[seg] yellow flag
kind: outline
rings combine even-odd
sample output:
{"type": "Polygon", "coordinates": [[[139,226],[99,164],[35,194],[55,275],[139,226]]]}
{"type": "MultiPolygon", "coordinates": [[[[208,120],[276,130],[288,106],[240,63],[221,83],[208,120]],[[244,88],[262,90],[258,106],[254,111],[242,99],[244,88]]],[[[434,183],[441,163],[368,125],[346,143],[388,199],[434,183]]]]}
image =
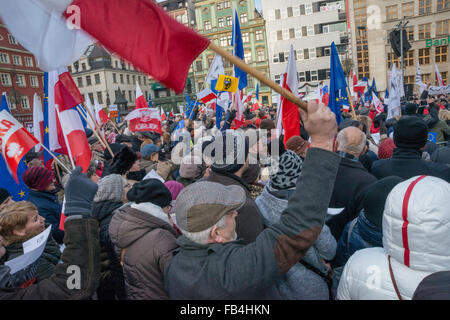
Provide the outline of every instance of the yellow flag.
{"type": "Polygon", "coordinates": [[[230,76],[223,75],[219,75],[219,76],[215,89],[216,91],[220,91],[237,92],[238,86],[238,78],[230,76]]]}

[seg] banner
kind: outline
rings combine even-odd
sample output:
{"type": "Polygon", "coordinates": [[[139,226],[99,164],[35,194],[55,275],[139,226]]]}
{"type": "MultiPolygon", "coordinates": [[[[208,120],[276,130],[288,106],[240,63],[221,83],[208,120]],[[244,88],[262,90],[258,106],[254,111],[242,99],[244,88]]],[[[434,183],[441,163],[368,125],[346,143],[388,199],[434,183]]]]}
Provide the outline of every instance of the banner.
{"type": "Polygon", "coordinates": [[[132,112],[124,119],[130,121],[130,131],[134,132],[141,131],[147,131],[156,132],[162,135],[161,128],[160,112],[158,108],[146,108],[142,109],[137,109],[132,112]]]}

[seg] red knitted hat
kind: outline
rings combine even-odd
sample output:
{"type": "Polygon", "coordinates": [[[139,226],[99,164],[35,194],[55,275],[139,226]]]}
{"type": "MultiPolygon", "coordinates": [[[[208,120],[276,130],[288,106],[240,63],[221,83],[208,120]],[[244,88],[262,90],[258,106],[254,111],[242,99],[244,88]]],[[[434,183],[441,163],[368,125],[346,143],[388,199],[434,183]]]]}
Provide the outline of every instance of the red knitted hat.
{"type": "Polygon", "coordinates": [[[394,140],[390,138],[386,139],[379,145],[378,151],[378,155],[379,159],[388,159],[392,157],[393,155],[393,151],[396,147],[394,143],[394,140]]]}
{"type": "Polygon", "coordinates": [[[53,181],[53,173],[46,168],[42,167],[31,167],[24,172],[22,176],[24,182],[29,188],[34,189],[41,191],[45,190],[53,181]]]}

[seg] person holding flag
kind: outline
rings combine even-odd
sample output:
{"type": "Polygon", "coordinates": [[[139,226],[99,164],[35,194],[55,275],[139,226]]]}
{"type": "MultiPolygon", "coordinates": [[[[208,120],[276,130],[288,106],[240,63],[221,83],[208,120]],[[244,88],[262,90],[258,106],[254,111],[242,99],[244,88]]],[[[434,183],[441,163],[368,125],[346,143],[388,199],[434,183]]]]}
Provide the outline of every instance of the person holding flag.
{"type": "Polygon", "coordinates": [[[331,67],[330,76],[330,83],[329,102],[328,106],[336,116],[336,120],[339,126],[340,122],[341,124],[342,119],[340,107],[341,105],[340,101],[340,97],[344,95],[343,92],[346,92],[348,86],[346,81],[344,72],[341,64],[336,46],[334,42],[332,42],[331,47],[331,54],[330,69],[331,67]]]}

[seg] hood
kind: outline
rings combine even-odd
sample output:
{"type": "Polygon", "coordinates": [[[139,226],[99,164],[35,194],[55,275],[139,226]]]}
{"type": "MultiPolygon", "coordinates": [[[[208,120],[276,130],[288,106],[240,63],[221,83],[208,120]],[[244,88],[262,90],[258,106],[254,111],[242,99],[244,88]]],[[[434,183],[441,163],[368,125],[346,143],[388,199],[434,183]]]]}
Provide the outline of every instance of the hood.
{"type": "Polygon", "coordinates": [[[109,230],[111,240],[118,248],[125,248],[155,229],[165,229],[171,232],[177,238],[178,234],[172,226],[167,222],[163,220],[164,218],[168,221],[167,215],[163,212],[161,208],[151,203],[142,203],[138,205],[134,204],[117,210],[110,223],[109,230]]]}
{"type": "Polygon", "coordinates": [[[256,198],[255,202],[263,217],[265,226],[270,226],[278,222],[280,218],[282,211],[287,207],[288,201],[287,199],[282,199],[278,198],[269,192],[268,187],[269,189],[269,182],[263,190],[262,194],[256,198]]]}
{"type": "Polygon", "coordinates": [[[383,233],[383,246],[387,254],[406,266],[416,270],[436,272],[450,269],[450,256],[449,252],[450,244],[450,215],[448,198],[450,194],[450,184],[441,179],[430,176],[417,176],[399,184],[389,193],[384,210],[382,227],[383,233]]]}

